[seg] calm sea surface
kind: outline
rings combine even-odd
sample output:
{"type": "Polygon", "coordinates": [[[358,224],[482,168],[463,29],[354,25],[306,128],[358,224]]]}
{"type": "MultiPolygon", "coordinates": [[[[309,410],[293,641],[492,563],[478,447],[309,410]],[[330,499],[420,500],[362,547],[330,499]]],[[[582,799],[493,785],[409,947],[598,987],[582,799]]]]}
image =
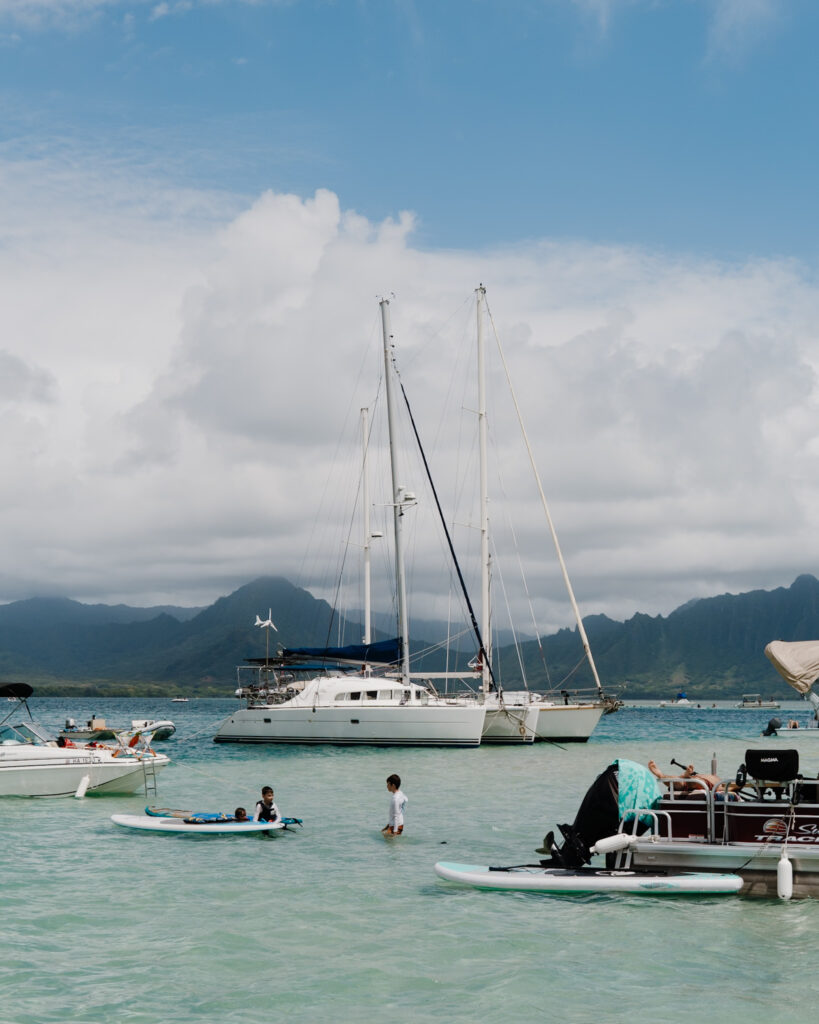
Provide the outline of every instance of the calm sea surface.
{"type": "MultiPolygon", "coordinates": [[[[136,717],[173,718],[178,734],[160,746],[174,761],[159,777],[159,805],[200,809],[252,808],[262,785],[272,784],[282,813],[304,818],[304,830],[272,836],[190,837],[132,833],[110,823],[113,812],[142,812],[145,796],[1,801],[3,862],[0,1020],[5,1024],[65,1022],[359,1022],[372,1019],[451,1022],[607,1021],[698,1022],[732,1018],[748,1022],[806,1021],[816,1016],[819,901],[779,902],[729,898],[564,897],[459,890],[435,879],[436,859],[495,864],[527,861],[555,822],[571,821],[588,784],[615,758],[679,760],[708,771],[715,751],[720,774],[732,775],[774,711],[632,707],[605,718],[588,745],[436,751],[217,745],[211,739],[235,700],[33,700],[34,716],[56,730],[68,715],[81,722],[95,714],[123,726],[136,717]],[[389,810],[385,777],[398,771],[409,799],[404,837],[390,844],[379,835],[389,810]]],[[[819,771],[819,737],[802,734],[794,741],[805,775],[819,771]]],[[[778,714],[805,719],[804,704],[778,714]]]]}

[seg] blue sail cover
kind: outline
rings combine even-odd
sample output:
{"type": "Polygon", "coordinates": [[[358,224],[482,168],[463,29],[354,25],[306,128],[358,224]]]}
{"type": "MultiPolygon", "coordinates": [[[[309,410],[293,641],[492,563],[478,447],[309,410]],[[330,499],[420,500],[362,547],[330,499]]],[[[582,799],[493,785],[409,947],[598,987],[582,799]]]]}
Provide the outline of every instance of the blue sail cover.
{"type": "Polygon", "coordinates": [[[390,664],[400,662],[401,658],[400,640],[395,638],[375,643],[352,645],[341,647],[284,649],[281,653],[283,658],[306,658],[361,663],[369,663],[390,664]]]}

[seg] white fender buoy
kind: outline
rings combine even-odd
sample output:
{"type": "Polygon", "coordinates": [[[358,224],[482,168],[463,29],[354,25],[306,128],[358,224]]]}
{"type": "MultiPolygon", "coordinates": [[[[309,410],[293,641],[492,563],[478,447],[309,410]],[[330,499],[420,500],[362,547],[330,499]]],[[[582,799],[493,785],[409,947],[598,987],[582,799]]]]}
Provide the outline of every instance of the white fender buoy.
{"type": "Polygon", "coordinates": [[[589,849],[592,854],[604,854],[616,852],[636,843],[638,837],[624,833],[619,833],[614,835],[600,839],[589,849]]]}
{"type": "Polygon", "coordinates": [[[84,797],[91,780],[90,779],[90,775],[84,775],[80,781],[74,796],[75,798],[79,799],[84,797]]]}
{"type": "Polygon", "coordinates": [[[787,852],[784,847],[777,866],[777,894],[780,899],[787,900],[791,900],[793,893],[793,870],[791,861],[787,858],[787,852]]]}

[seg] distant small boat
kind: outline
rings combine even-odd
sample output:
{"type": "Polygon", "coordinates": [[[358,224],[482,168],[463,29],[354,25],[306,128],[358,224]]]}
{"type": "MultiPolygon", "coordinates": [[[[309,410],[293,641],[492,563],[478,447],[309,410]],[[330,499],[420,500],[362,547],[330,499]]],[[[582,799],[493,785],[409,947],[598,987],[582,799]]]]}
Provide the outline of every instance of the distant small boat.
{"type": "Polygon", "coordinates": [[[763,709],[780,709],[780,704],[772,698],[763,699],[760,694],[743,694],[740,702],[734,705],[735,708],[742,709],[756,710],[763,709]]]}
{"type": "Polygon", "coordinates": [[[105,719],[92,716],[84,726],[78,725],[73,718],[67,718],[63,729],[57,734],[59,738],[85,742],[115,739],[117,731],[114,727],[108,726],[105,719]]]}
{"type": "Polygon", "coordinates": [[[683,694],[679,694],[671,700],[663,701],[659,702],[659,707],[665,708],[669,707],[682,708],[690,708],[694,706],[690,700],[683,694]]]}
{"type": "Polygon", "coordinates": [[[164,720],[142,719],[143,720],[131,720],[131,729],[128,731],[143,733],[141,732],[150,733],[152,741],[161,741],[170,738],[176,731],[174,722],[168,720],[164,720]]]}
{"type": "Polygon", "coordinates": [[[83,726],[77,725],[73,718],[67,718],[63,729],[56,735],[63,739],[83,742],[109,740],[115,739],[119,734],[125,734],[129,737],[136,733],[151,733],[151,740],[158,741],[167,739],[176,732],[174,722],[167,720],[141,719],[131,721],[130,727],[123,727],[119,728],[108,725],[105,719],[93,717],[83,726]]]}
{"type": "Polygon", "coordinates": [[[176,697],[171,699],[171,703],[185,703],[189,702],[189,698],[181,697],[176,697]]]}

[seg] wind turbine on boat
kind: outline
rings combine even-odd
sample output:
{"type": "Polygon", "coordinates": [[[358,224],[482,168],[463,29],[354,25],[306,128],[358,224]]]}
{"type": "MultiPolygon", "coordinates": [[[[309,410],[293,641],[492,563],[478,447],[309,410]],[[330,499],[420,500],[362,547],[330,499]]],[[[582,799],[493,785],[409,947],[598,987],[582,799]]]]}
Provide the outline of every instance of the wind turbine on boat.
{"type": "Polygon", "coordinates": [[[256,616],[255,626],[266,629],[266,668],[268,667],[269,661],[269,644],[270,628],[278,632],[277,628],[272,620],[272,607],[269,611],[267,620],[262,620],[258,613],[256,616]]]}

